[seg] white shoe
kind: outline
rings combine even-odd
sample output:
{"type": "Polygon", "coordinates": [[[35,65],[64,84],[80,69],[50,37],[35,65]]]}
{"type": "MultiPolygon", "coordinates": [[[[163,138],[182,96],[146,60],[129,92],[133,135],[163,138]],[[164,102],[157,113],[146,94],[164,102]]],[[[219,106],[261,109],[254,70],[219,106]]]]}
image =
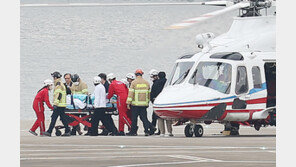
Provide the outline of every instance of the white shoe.
{"type": "Polygon", "coordinates": [[[160,137],[165,137],[165,134],[160,134],[160,137]]]}

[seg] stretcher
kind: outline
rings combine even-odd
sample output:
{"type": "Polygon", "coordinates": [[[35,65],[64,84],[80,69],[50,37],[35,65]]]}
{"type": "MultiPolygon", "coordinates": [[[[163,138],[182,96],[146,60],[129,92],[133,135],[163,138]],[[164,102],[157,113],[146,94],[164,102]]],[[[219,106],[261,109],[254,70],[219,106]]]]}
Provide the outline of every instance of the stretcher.
{"type": "MultiPolygon", "coordinates": [[[[85,131],[86,129],[91,127],[91,123],[90,120],[92,115],[94,111],[93,103],[94,99],[94,97],[90,95],[67,95],[67,106],[65,110],[66,116],[67,114],[66,120],[68,124],[68,126],[73,128],[73,127],[78,125],[81,124],[85,125],[85,131]],[[79,105],[75,105],[74,101],[81,103],[79,105]],[[74,99],[79,99],[79,101],[78,101],[74,99]],[[84,107],[85,108],[80,108],[80,107],[84,107]],[[82,103],[78,102],[81,101],[82,103]],[[71,99],[71,101],[68,100],[71,99]]],[[[118,112],[116,104],[116,102],[117,98],[115,94],[111,99],[107,101],[106,107],[106,114],[114,115],[118,115],[118,112]]],[[[55,132],[56,136],[60,136],[61,134],[61,129],[62,129],[66,128],[62,125],[57,125],[59,126],[55,126],[55,132]]],[[[99,125],[99,129],[103,129],[104,127],[99,125]]]]}

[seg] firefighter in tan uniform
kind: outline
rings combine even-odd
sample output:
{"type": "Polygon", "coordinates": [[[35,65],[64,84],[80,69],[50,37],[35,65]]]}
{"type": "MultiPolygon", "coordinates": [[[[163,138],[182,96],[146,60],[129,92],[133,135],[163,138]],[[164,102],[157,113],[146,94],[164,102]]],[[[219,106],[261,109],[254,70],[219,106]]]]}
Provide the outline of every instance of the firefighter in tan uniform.
{"type": "MultiPolygon", "coordinates": [[[[88,87],[86,83],[82,81],[78,74],[74,74],[71,79],[73,83],[70,89],[71,89],[71,93],[74,95],[75,94],[83,94],[88,95],[88,87]]],[[[82,134],[81,129],[79,124],[77,125],[72,128],[71,135],[76,135],[76,130],[80,136],[82,134]]],[[[72,114],[80,117],[81,117],[85,115],[86,114],[72,114]]],[[[87,127],[84,128],[87,129],[87,127]]]]}
{"type": "Polygon", "coordinates": [[[150,97],[150,85],[147,81],[142,78],[143,72],[141,69],[139,69],[135,71],[136,79],[132,82],[130,87],[129,90],[127,101],[128,109],[131,109],[132,115],[132,122],[131,131],[125,135],[135,136],[137,135],[138,125],[137,127],[137,123],[138,115],[143,123],[144,127],[145,136],[147,136],[154,133],[156,129],[147,118],[147,110],[146,110],[149,105],[150,97]]]}
{"type": "Polygon", "coordinates": [[[72,83],[71,90],[72,94],[83,94],[87,95],[88,93],[88,87],[86,83],[82,81],[80,77],[76,74],[74,74],[72,78],[73,85],[72,83]]]}
{"type": "Polygon", "coordinates": [[[58,72],[55,72],[51,74],[54,80],[54,86],[55,86],[54,90],[54,94],[53,101],[54,99],[53,107],[54,109],[51,118],[51,122],[48,130],[45,132],[44,133],[45,136],[51,136],[52,131],[55,125],[56,121],[58,117],[59,116],[65,128],[65,133],[61,136],[70,136],[70,130],[69,126],[68,128],[67,117],[64,111],[67,105],[66,102],[66,89],[64,85],[61,81],[61,79],[62,75],[58,72]]]}

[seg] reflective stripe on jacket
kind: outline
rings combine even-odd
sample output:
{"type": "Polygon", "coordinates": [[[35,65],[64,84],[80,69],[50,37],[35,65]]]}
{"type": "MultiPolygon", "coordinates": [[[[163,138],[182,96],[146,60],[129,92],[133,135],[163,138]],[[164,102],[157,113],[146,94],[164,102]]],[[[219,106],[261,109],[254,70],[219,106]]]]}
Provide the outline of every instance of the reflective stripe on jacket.
{"type": "Polygon", "coordinates": [[[72,94],[86,94],[87,96],[88,92],[88,88],[87,84],[81,81],[81,80],[80,78],[79,85],[76,85],[72,84],[71,89],[72,94]]]}
{"type": "Polygon", "coordinates": [[[131,84],[128,95],[127,104],[131,104],[135,106],[149,106],[150,94],[150,84],[140,76],[137,76],[137,77],[131,84]]]}
{"type": "Polygon", "coordinates": [[[66,89],[63,83],[62,83],[60,78],[54,81],[55,88],[54,89],[54,96],[53,101],[54,99],[54,105],[60,107],[65,107],[67,106],[66,101],[66,89]]]}

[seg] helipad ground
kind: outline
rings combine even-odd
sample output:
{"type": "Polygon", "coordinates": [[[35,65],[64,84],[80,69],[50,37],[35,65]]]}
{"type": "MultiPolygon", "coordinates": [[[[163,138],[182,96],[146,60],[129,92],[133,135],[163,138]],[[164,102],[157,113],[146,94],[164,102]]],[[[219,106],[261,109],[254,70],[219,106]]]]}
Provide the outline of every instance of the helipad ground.
{"type": "Polygon", "coordinates": [[[208,167],[210,166],[229,167],[259,167],[267,166],[269,167],[276,166],[276,127],[263,128],[258,132],[253,128],[245,127],[241,127],[240,136],[233,137],[219,135],[223,126],[215,124],[208,126],[204,126],[205,133],[203,137],[199,138],[185,138],[183,132],[184,126],[174,127],[174,131],[175,137],[165,137],[153,136],[145,137],[140,128],[140,135],[135,137],[121,136],[100,136],[96,137],[84,136],[58,137],[37,137],[32,135],[27,132],[33,121],[21,121],[20,163],[22,167],[77,167],[83,166],[88,167],[111,166],[121,166],[125,167],[134,166],[198,166],[208,167]]]}

